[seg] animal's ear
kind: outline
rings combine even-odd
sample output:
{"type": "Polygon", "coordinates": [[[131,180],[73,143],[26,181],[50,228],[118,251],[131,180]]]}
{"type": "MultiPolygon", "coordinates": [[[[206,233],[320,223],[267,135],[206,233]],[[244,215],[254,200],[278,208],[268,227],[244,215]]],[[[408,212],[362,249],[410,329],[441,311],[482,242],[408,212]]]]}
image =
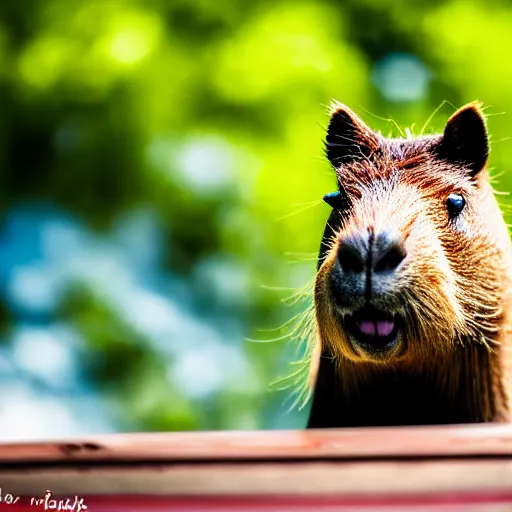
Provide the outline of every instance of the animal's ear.
{"type": "Polygon", "coordinates": [[[336,102],[332,102],[330,108],[330,121],[327,129],[326,144],[326,154],[329,161],[334,168],[338,168],[344,164],[356,160],[367,158],[379,147],[379,143],[376,134],[368,127],[364,123],[356,114],[343,104],[336,102]]]}
{"type": "Polygon", "coordinates": [[[476,176],[485,166],[488,158],[489,150],[488,136],[485,119],[480,109],[480,104],[476,102],[464,106],[452,115],[447,123],[442,137],[438,149],[439,156],[444,159],[455,163],[467,166],[472,176],[476,176]]]}

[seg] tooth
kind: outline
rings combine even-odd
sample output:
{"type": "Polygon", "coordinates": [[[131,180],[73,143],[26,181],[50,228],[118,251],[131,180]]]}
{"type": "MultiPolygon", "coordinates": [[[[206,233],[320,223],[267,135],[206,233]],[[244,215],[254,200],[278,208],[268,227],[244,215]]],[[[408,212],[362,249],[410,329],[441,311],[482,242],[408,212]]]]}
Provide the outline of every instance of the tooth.
{"type": "Polygon", "coordinates": [[[381,321],[377,322],[377,331],[379,336],[389,336],[393,330],[394,326],[394,321],[381,321]]]}
{"type": "Polygon", "coordinates": [[[374,322],[368,321],[363,321],[358,324],[359,329],[366,335],[375,336],[376,332],[376,326],[374,322]]]}

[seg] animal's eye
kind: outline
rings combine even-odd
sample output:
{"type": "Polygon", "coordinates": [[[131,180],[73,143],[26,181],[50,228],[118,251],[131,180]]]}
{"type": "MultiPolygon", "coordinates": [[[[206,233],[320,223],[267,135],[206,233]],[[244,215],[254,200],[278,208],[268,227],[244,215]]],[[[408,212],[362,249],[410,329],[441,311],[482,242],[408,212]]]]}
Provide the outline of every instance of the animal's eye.
{"type": "Polygon", "coordinates": [[[345,198],[343,194],[339,191],[335,191],[324,195],[323,200],[330,206],[335,209],[343,209],[345,206],[345,198]]]}
{"type": "Polygon", "coordinates": [[[447,208],[450,215],[455,216],[459,214],[463,210],[466,203],[464,198],[461,194],[453,193],[448,196],[447,201],[447,208]]]}

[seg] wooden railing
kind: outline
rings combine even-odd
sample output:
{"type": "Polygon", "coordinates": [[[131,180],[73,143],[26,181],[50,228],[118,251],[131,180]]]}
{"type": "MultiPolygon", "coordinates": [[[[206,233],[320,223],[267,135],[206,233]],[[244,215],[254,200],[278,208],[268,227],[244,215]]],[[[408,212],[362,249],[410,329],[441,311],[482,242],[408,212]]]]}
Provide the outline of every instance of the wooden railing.
{"type": "Polygon", "coordinates": [[[96,511],[207,510],[227,511],[240,510],[301,510],[324,511],[347,507],[351,510],[405,510],[512,511],[512,425],[475,425],[446,427],[287,431],[179,433],[159,434],[125,434],[49,443],[0,444],[0,510],[48,510],[69,498],[68,506],[96,511]]]}

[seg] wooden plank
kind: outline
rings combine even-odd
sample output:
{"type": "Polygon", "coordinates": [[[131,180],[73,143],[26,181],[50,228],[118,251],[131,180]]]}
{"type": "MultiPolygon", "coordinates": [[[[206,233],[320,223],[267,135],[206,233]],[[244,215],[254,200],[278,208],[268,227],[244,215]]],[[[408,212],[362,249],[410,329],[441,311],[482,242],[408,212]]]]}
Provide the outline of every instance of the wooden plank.
{"type": "Polygon", "coordinates": [[[49,463],[79,461],[96,462],[116,461],[123,462],[197,460],[269,460],[298,459],[370,459],[423,457],[512,456],[512,425],[480,425],[355,429],[333,430],[233,432],[200,432],[140,434],[123,434],[41,443],[0,444],[0,467],[11,464],[28,463],[49,463]]]}
{"type": "Polygon", "coordinates": [[[469,425],[445,427],[357,429],[318,431],[218,432],[151,434],[126,434],[57,442],[0,444],[0,510],[45,510],[44,506],[30,504],[30,498],[42,499],[49,489],[55,498],[78,497],[94,512],[201,511],[326,511],[343,510],[383,512],[399,511],[426,512],[495,512],[512,511],[512,427],[507,425],[469,425]],[[15,505],[4,502],[6,492],[23,500],[15,505]]]}
{"type": "MultiPolygon", "coordinates": [[[[319,496],[312,499],[288,496],[273,498],[254,496],[237,499],[225,497],[204,500],[176,498],[117,496],[119,497],[84,497],[83,502],[89,511],[99,512],[166,512],[170,511],[191,512],[239,512],[243,511],[290,512],[308,511],[331,512],[342,510],[356,512],[442,512],[510,512],[512,503],[507,497],[500,496],[476,495],[468,497],[461,497],[455,494],[447,494],[436,496],[420,496],[413,498],[390,497],[383,499],[348,499],[343,497],[327,498],[319,496]]],[[[0,511],[32,512],[45,509],[44,504],[38,506],[33,504],[28,500],[17,502],[17,506],[6,504],[0,504],[0,511]]]]}
{"type": "Polygon", "coordinates": [[[379,496],[394,495],[413,496],[417,494],[454,493],[501,493],[512,497],[512,460],[499,460],[358,462],[243,463],[149,465],[138,467],[107,466],[103,467],[75,467],[5,470],[0,472],[0,480],[3,491],[23,496],[44,496],[47,490],[59,495],[104,495],[115,494],[177,496],[183,497],[246,496],[254,495],[263,496],[291,495],[296,496],[379,496]]]}

